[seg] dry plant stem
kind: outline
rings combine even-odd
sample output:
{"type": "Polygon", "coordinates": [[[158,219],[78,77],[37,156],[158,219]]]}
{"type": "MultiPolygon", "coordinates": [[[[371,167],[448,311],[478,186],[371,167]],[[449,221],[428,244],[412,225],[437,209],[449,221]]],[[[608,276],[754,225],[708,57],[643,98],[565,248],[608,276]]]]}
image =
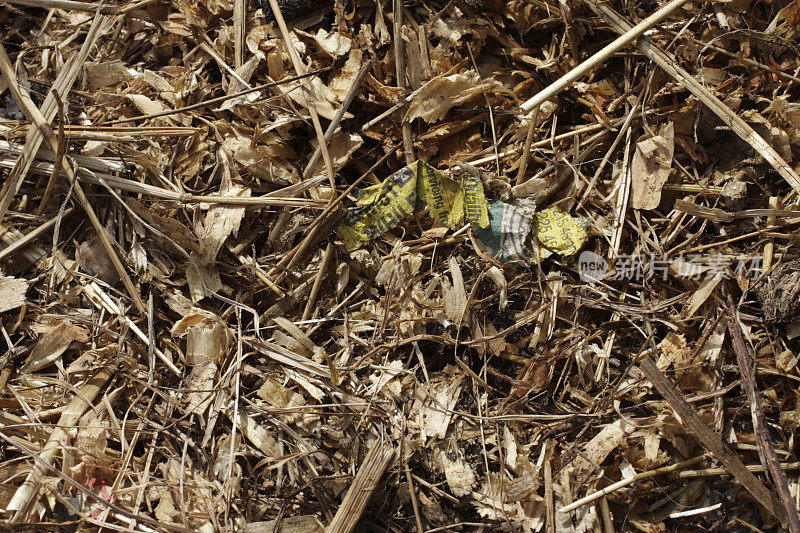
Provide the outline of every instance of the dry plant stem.
{"type": "Polygon", "coordinates": [[[367,504],[378,484],[394,454],[394,449],[380,437],[374,441],[355,476],[347,493],[333,519],[326,529],[326,533],[349,533],[354,530],[365,509],[367,504]]]}
{"type": "Polygon", "coordinates": [[[4,367],[0,373],[0,390],[5,390],[5,388],[13,370],[10,361],[6,361],[4,367]]]}
{"type": "Polygon", "coordinates": [[[81,135],[87,135],[93,133],[104,133],[122,135],[128,134],[140,137],[149,135],[161,137],[177,137],[197,135],[203,132],[203,128],[197,127],[169,126],[118,126],[116,127],[106,126],[84,125],[64,124],[65,133],[69,134],[71,138],[80,138],[81,135]]]}
{"type": "Polygon", "coordinates": [[[720,195],[722,191],[722,187],[710,185],[700,185],[681,183],[666,183],[663,188],[663,190],[668,190],[693,194],[712,196],[716,196],[720,195]]]}
{"type": "MultiPolygon", "coordinates": [[[[686,479],[692,478],[705,477],[724,475],[728,473],[726,469],[722,468],[706,468],[708,469],[690,470],[678,473],[678,477],[686,479]]],[[[792,462],[790,463],[781,463],[780,466],[783,470],[796,470],[800,469],[800,462],[792,462]]],[[[750,472],[764,472],[767,470],[764,466],[759,464],[760,465],[748,465],[747,468],[750,472]]]]}
{"type": "Polygon", "coordinates": [[[545,502],[546,508],[546,531],[549,533],[556,533],[555,524],[555,508],[553,486],[552,466],[550,458],[546,458],[544,465],[545,502]]]}
{"type": "Polygon", "coordinates": [[[158,2],[158,0],[140,0],[140,1],[128,5],[124,7],[118,8],[114,14],[126,14],[140,9],[154,3],[158,2]]]}
{"type": "Polygon", "coordinates": [[[616,201],[614,207],[614,222],[611,243],[608,254],[610,260],[614,260],[618,257],[624,229],[625,218],[626,218],[632,178],[630,173],[631,155],[631,129],[629,128],[626,133],[625,148],[622,165],[618,176],[619,186],[616,201]]]}
{"type": "Polygon", "coordinates": [[[302,316],[302,321],[306,321],[311,316],[321,283],[327,270],[328,265],[334,250],[333,242],[329,242],[323,254],[311,291],[302,316]]]}
{"type": "Polygon", "coordinates": [[[771,514],[779,518],[785,515],[782,506],[774,500],[772,494],[747,468],[738,456],[726,445],[722,441],[700,417],[671,382],[661,371],[649,355],[644,355],[641,359],[638,366],[644,374],[674,411],[676,418],[689,434],[694,437],[725,466],[729,473],[734,476],[751,495],[771,514]]]}
{"type": "Polygon", "coordinates": [[[525,181],[525,172],[526,172],[531,149],[532,142],[538,118],[540,107],[537,106],[529,119],[528,128],[522,155],[520,161],[518,173],[516,179],[516,185],[519,185],[525,181]]]}
{"type": "Polygon", "coordinates": [[[234,0],[233,7],[234,42],[234,66],[238,69],[244,62],[244,57],[246,30],[245,25],[246,21],[245,0],[234,0]]]}
{"type": "Polygon", "coordinates": [[[749,403],[755,432],[760,451],[783,506],[787,517],[789,530],[793,533],[800,533],[800,518],[788,487],[787,481],[776,454],[771,441],[759,394],[755,386],[752,369],[753,356],[745,341],[743,333],[738,320],[738,314],[731,294],[729,281],[725,280],[723,287],[727,303],[726,311],[728,315],[728,329],[730,333],[740,372],[741,384],[749,403]]]}
{"type": "MultiPolygon", "coordinates": [[[[405,90],[406,86],[405,76],[406,74],[404,46],[404,41],[402,37],[403,11],[403,4],[402,0],[393,0],[393,38],[396,80],[398,88],[405,90]]],[[[405,160],[407,164],[411,164],[414,160],[413,141],[411,131],[411,124],[402,119],[402,130],[405,160]]]]}
{"type": "Polygon", "coordinates": [[[228,65],[224,58],[218,53],[214,46],[214,44],[207,35],[203,35],[201,40],[197,44],[214,59],[218,66],[227,72],[236,80],[241,83],[244,87],[251,88],[250,84],[242,78],[240,74],[232,67],[228,65]]]}
{"type": "Polygon", "coordinates": [[[749,530],[755,533],[763,533],[765,532],[742,519],[738,517],[733,517],[733,520],[737,523],[743,526],[749,530]]]}
{"type": "MultiPolygon", "coordinates": [[[[110,370],[102,369],[85,383],[76,397],[72,399],[66,410],[64,411],[38,456],[45,463],[51,466],[68,436],[69,428],[73,427],[84,413],[91,407],[90,403],[95,399],[111,376],[110,370]]],[[[17,523],[24,521],[35,498],[45,473],[45,468],[41,463],[35,462],[26,480],[16,491],[6,507],[6,511],[13,512],[10,522],[17,523]]]]}
{"type": "Polygon", "coordinates": [[[71,207],[65,210],[63,215],[54,217],[39,226],[34,230],[30,232],[20,239],[17,240],[12,244],[0,251],[0,262],[11,256],[28,245],[53,228],[60,218],[66,218],[75,209],[71,207]]]}
{"type": "Polygon", "coordinates": [[[194,110],[224,102],[228,100],[256,92],[262,91],[269,88],[296,81],[328,71],[329,69],[325,68],[312,71],[301,75],[285,78],[281,80],[260,85],[230,94],[172,110],[162,112],[153,114],[137,116],[100,123],[95,128],[110,126],[117,124],[126,123],[178,114],[194,110]]]}
{"type": "MultiPolygon", "coordinates": [[[[44,101],[40,115],[44,117],[43,126],[30,129],[26,137],[26,143],[17,165],[0,190],[0,222],[4,216],[23,181],[43,140],[47,138],[51,145],[56,141],[48,122],[55,117],[57,106],[55,91],[64,97],[68,94],[99,35],[100,29],[105,23],[106,16],[96,15],[78,53],[72,55],[63,66],[44,101]]],[[[13,68],[4,48],[0,45],[0,70],[12,94],[29,120],[34,121],[32,116],[27,115],[31,109],[37,109],[26,92],[19,87],[13,68]]]]}
{"type": "Polygon", "coordinates": [[[707,459],[708,455],[702,455],[670,465],[645,472],[641,472],[607,486],[572,503],[560,509],[559,512],[564,513],[572,511],[616,491],[637,481],[659,475],[676,471],[703,461],[707,459]]]}
{"type": "Polygon", "coordinates": [[[379,115],[364,124],[361,129],[362,131],[366,131],[381,121],[395,112],[408,103],[408,100],[404,100],[397,103],[379,115]]]}
{"type": "Polygon", "coordinates": [[[615,533],[615,529],[613,525],[613,521],[608,502],[606,498],[601,498],[600,503],[599,503],[603,526],[605,533],[615,533]]]}
{"type": "Polygon", "coordinates": [[[66,152],[65,129],[65,123],[68,119],[65,115],[62,102],[56,93],[57,100],[59,104],[59,125],[57,143],[58,149],[54,163],[53,168],[39,204],[34,214],[41,215],[48,202],[54,186],[60,172],[66,152]]]}
{"type": "MultiPolygon", "coordinates": [[[[335,190],[335,174],[325,138],[317,112],[310,100],[310,93],[305,89],[304,94],[315,131],[318,143],[322,151],[322,156],[329,179],[331,188],[335,190]]],[[[294,67],[298,75],[304,74],[304,66],[295,49],[291,35],[287,27],[279,6],[277,0],[268,0],[272,9],[281,34],[284,45],[290,57],[294,67]]]]}
{"type": "Polygon", "coordinates": [[[565,25],[567,39],[573,59],[572,65],[576,65],[579,63],[581,56],[577,38],[575,32],[573,21],[573,16],[570,8],[566,0],[559,0],[559,4],[561,15],[565,25]]]}
{"type": "MultiPolygon", "coordinates": [[[[324,135],[325,143],[328,143],[339,125],[345,113],[354,99],[359,90],[364,78],[372,66],[373,60],[368,60],[360,69],[355,79],[352,83],[341,105],[335,115],[324,135]]],[[[307,177],[310,170],[319,158],[322,152],[322,146],[318,145],[303,172],[303,176],[307,177]]]]}
{"type": "MultiPolygon", "coordinates": [[[[102,172],[86,172],[84,168],[92,170],[89,166],[90,160],[78,157],[70,158],[76,162],[77,172],[80,180],[94,185],[104,185],[104,182],[113,188],[158,199],[186,204],[204,203],[226,205],[303,207],[322,209],[328,202],[322,199],[292,197],[292,195],[299,195],[304,191],[321,183],[325,179],[313,178],[307,179],[297,184],[288,186],[261,196],[249,197],[234,197],[218,195],[196,195],[179,192],[123,178],[102,172]]],[[[38,163],[30,168],[52,174],[52,163],[38,163]]],[[[116,172],[115,167],[108,170],[116,172]]]]}
{"type": "Polygon", "coordinates": [[[409,490],[413,509],[418,533],[422,533],[425,531],[423,526],[416,493],[413,482],[413,478],[408,465],[407,460],[404,464],[404,469],[409,490]]]}
{"type": "Polygon", "coordinates": [[[6,0],[11,4],[22,5],[32,7],[37,7],[47,9],[59,9],[67,11],[79,11],[106,14],[114,14],[118,12],[119,8],[112,6],[105,5],[104,3],[96,3],[67,0],[6,0]]]}
{"type": "MultiPolygon", "coordinates": [[[[800,177],[772,147],[750,126],[740,117],[683,69],[665,52],[648,38],[644,37],[637,43],[637,48],[655,63],[671,77],[681,84],[701,101],[738,135],[755,149],[790,185],[796,192],[800,194],[800,177]]],[[[627,34],[633,27],[627,20],[610,7],[596,0],[584,0],[584,2],[618,33],[627,34]]]]}
{"type": "MultiPolygon", "coordinates": [[[[597,368],[595,374],[595,381],[600,383],[603,373],[607,367],[607,363],[610,358],[616,337],[617,331],[611,331],[603,345],[603,356],[599,358],[597,368]]],[[[620,319],[621,315],[619,311],[614,311],[611,316],[611,321],[613,322],[620,319]]]]}
{"type": "MultiPolygon", "coordinates": [[[[126,168],[122,162],[117,160],[103,159],[95,157],[83,156],[78,155],[72,157],[79,167],[88,169],[96,173],[124,172],[126,168]]],[[[25,147],[21,145],[4,141],[0,141],[0,152],[4,152],[10,155],[19,155],[24,151],[25,147]]],[[[51,151],[38,151],[36,155],[37,160],[51,164],[55,163],[55,155],[51,151]]],[[[27,127],[37,129],[37,125],[33,124],[27,127]]],[[[65,134],[69,134],[69,128],[65,128],[65,134]]],[[[53,172],[51,167],[46,174],[53,172]]],[[[123,181],[128,181],[121,178],[117,178],[123,181]]]]}
{"type": "Polygon", "coordinates": [[[186,203],[206,203],[215,204],[269,206],[267,205],[296,207],[316,207],[321,208],[328,202],[320,199],[292,198],[286,198],[272,197],[267,195],[260,197],[232,197],[213,195],[196,196],[194,195],[178,195],[177,200],[186,203]]]}
{"type": "MultiPolygon", "coordinates": [[[[774,253],[774,239],[769,239],[765,244],[763,249],[762,272],[766,272],[770,270],[772,266],[774,253]]],[[[778,210],[782,207],[782,201],[781,197],[770,196],[768,202],[769,209],[778,210]]],[[[767,222],[768,226],[774,226],[777,222],[777,215],[767,215],[767,222]]]]}
{"type": "Polygon", "coordinates": [[[648,30],[660,22],[675,10],[684,4],[689,0],[673,0],[635,26],[629,29],[609,44],[521,105],[521,109],[526,113],[537,107],[569,86],[593,68],[601,64],[614,54],[641,36],[648,30]]]}

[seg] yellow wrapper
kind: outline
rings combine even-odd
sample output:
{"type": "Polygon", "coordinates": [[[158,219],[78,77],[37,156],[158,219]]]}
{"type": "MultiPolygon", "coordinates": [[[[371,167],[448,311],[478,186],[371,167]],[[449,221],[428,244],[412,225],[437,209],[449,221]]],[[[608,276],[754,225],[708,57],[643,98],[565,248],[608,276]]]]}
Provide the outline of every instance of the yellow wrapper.
{"type": "Polygon", "coordinates": [[[587,239],[587,231],[579,219],[574,218],[567,213],[556,208],[548,208],[535,213],[535,217],[538,241],[546,248],[565,257],[571,256],[577,253],[587,239]]]}
{"type": "Polygon", "coordinates": [[[445,176],[425,162],[416,161],[387,178],[382,183],[362,190],[355,207],[350,209],[337,230],[348,251],[352,251],[397,225],[400,220],[412,212],[418,199],[427,203],[431,216],[449,228],[456,229],[466,221],[483,228],[489,225],[487,205],[482,183],[479,178],[469,177],[459,182],[445,176]]]}

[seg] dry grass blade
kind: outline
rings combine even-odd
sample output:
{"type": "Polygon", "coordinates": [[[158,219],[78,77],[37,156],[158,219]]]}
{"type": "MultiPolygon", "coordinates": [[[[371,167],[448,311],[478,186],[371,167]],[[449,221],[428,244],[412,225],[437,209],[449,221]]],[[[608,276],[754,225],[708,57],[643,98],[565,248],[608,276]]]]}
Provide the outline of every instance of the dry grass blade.
{"type": "Polygon", "coordinates": [[[9,3],[13,4],[50,9],[61,9],[69,11],[72,10],[106,14],[113,14],[117,12],[118,8],[113,6],[109,6],[102,3],[84,2],[69,0],[9,0],[9,3]]]}

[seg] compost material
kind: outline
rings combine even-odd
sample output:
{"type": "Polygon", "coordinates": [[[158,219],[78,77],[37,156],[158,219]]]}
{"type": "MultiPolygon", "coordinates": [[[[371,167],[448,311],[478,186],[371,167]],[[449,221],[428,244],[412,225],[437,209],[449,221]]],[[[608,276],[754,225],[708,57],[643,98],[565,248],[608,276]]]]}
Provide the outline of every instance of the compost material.
{"type": "Polygon", "coordinates": [[[533,532],[800,531],[797,430],[800,425],[800,239],[800,112],[799,3],[786,0],[599,2],[595,0],[267,0],[133,1],[9,0],[0,7],[0,481],[0,530],[95,531],[398,532],[490,531],[533,532]]]}

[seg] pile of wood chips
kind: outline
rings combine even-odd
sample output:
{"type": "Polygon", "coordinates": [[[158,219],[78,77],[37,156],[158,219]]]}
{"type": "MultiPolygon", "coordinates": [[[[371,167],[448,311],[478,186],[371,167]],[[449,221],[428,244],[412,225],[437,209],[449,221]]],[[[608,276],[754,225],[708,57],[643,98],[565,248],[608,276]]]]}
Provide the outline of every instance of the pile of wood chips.
{"type": "Polygon", "coordinates": [[[0,470],[0,530],[325,532],[548,531],[800,531],[796,429],[800,426],[800,239],[800,73],[798,0],[731,1],[473,0],[143,0],[135,1],[7,0],[0,8],[0,470]],[[555,207],[581,224],[580,253],[550,253],[534,228],[520,237],[536,261],[505,261],[477,237],[469,222],[454,230],[434,220],[424,205],[350,252],[337,232],[352,216],[361,191],[419,160],[450,176],[476,175],[488,199],[538,212],[555,207]]]}

